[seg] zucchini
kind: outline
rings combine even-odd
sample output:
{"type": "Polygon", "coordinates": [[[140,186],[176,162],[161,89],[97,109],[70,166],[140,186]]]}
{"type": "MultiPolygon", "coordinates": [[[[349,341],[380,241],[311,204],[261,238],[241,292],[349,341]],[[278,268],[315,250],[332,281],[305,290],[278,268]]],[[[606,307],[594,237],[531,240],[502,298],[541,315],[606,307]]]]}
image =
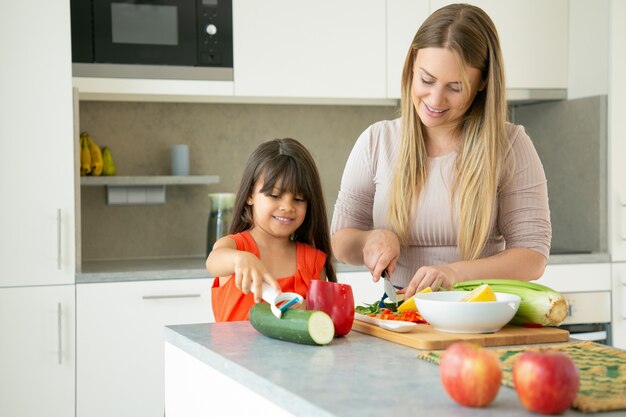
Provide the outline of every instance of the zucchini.
{"type": "Polygon", "coordinates": [[[277,339],[296,343],[314,345],[325,345],[331,342],[334,336],[334,325],[332,320],[329,315],[322,311],[314,310],[287,309],[279,320],[271,311],[270,305],[265,302],[259,302],[252,307],[249,314],[251,324],[257,331],[266,336],[277,339]]]}
{"type": "Polygon", "coordinates": [[[389,298],[389,297],[384,298],[383,303],[385,307],[386,308],[394,312],[396,312],[398,307],[404,302],[404,293],[400,293],[402,294],[397,294],[397,303],[392,302],[389,298]]]}

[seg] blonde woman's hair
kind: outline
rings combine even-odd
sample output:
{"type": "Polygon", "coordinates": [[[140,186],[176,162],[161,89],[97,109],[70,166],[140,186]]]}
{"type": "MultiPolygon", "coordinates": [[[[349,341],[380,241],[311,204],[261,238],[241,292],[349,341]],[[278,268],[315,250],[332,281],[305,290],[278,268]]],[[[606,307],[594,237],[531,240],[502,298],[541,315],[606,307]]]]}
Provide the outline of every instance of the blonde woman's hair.
{"type": "MultiPolygon", "coordinates": [[[[413,69],[418,50],[424,48],[445,48],[456,54],[460,65],[464,64],[481,70],[481,86],[460,124],[457,132],[462,139],[456,162],[456,172],[450,197],[451,211],[454,215],[455,194],[458,190],[459,222],[458,246],[461,258],[467,260],[475,259],[479,257],[491,232],[497,212],[496,205],[499,180],[501,176],[508,143],[505,124],[507,116],[504,72],[498,35],[494,23],[481,8],[465,4],[453,4],[437,10],[418,29],[407,55],[402,73],[401,100],[402,126],[400,147],[393,180],[388,213],[388,222],[399,237],[401,244],[407,247],[411,204],[417,202],[427,180],[427,155],[422,124],[416,113],[411,97],[411,91],[414,73],[413,69]]],[[[470,88],[468,80],[464,78],[462,91],[469,95],[470,88]]]]}

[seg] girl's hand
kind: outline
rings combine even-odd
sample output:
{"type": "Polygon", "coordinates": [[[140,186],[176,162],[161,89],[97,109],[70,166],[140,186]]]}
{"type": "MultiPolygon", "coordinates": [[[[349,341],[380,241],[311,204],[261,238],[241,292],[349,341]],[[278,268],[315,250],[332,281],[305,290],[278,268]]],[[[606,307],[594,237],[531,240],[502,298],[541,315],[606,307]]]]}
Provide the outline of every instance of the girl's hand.
{"type": "Polygon", "coordinates": [[[253,291],[256,304],[262,300],[262,284],[265,282],[276,290],[279,295],[282,291],[277,281],[272,277],[258,258],[253,254],[248,252],[238,251],[234,259],[235,286],[245,294],[248,294],[253,291]]]}
{"type": "Polygon", "coordinates": [[[400,243],[396,234],[390,230],[384,229],[376,229],[369,233],[363,248],[363,258],[364,264],[371,272],[374,282],[378,282],[383,271],[387,269],[388,274],[391,275],[395,269],[397,260],[400,254],[400,243]]]}
{"type": "Polygon", "coordinates": [[[408,285],[404,290],[406,300],[418,292],[430,286],[433,291],[437,291],[441,287],[446,289],[450,289],[454,283],[464,280],[463,274],[458,270],[448,265],[442,265],[438,266],[424,266],[418,269],[408,285]]]}

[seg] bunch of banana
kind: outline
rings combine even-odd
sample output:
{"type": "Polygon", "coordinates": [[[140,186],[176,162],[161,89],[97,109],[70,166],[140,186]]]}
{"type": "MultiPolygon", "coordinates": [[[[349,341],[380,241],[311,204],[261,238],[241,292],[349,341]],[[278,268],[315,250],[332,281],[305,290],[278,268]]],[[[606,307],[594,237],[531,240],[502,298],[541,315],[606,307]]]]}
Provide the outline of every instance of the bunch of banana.
{"type": "Polygon", "coordinates": [[[85,136],[81,132],[80,139],[80,175],[83,176],[89,175],[91,173],[92,167],[91,153],[85,136]]]}
{"type": "Polygon", "coordinates": [[[100,176],[103,171],[103,157],[102,152],[98,145],[95,143],[87,132],[83,132],[80,134],[81,156],[81,175],[87,175],[100,176]]]}

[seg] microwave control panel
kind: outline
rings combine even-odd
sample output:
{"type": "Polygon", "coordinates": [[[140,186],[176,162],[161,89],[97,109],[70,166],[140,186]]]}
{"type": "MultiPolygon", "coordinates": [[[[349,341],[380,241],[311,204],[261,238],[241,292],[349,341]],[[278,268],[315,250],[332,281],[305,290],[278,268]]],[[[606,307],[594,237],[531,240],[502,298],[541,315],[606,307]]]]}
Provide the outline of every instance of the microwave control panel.
{"type": "Polygon", "coordinates": [[[198,63],[202,66],[232,66],[232,0],[197,0],[198,14],[198,63]]]}

